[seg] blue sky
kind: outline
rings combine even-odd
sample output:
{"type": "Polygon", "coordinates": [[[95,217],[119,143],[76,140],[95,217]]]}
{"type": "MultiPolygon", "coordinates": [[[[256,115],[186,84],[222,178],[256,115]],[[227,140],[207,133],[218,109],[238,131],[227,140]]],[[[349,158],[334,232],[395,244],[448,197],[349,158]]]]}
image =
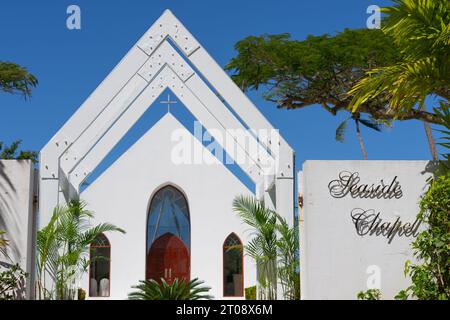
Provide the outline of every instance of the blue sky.
{"type": "MultiPolygon", "coordinates": [[[[130,48],[167,7],[172,11],[219,63],[222,67],[236,54],[233,47],[237,41],[249,35],[271,34],[289,32],[296,39],[303,39],[308,35],[333,34],[346,28],[364,28],[367,17],[366,9],[370,4],[387,5],[390,1],[370,0],[296,0],[264,1],[260,0],[194,1],[177,0],[169,1],[156,0],[148,1],[99,0],[9,1],[1,0],[0,23],[2,34],[0,49],[0,60],[16,62],[26,67],[39,78],[39,85],[35,90],[30,101],[8,94],[0,94],[1,125],[0,130],[0,139],[8,143],[19,138],[23,140],[23,148],[39,151],[104,78],[130,48]],[[66,25],[66,9],[72,3],[81,7],[82,30],[67,30],[66,25]]],[[[263,100],[260,92],[250,92],[249,96],[262,112],[282,134],[296,152],[297,169],[301,168],[302,161],[312,159],[362,159],[357,139],[352,125],[343,144],[334,140],[335,130],[346,114],[333,117],[318,107],[289,111],[276,109],[274,105],[263,100]]],[[[379,133],[362,128],[369,159],[429,159],[430,155],[422,123],[415,121],[395,122],[393,129],[379,133]]],[[[166,110],[161,104],[154,108],[154,114],[143,117],[129,142],[147,130],[166,110]]],[[[120,150],[116,150],[117,155],[127,148],[126,142],[120,150]]]]}

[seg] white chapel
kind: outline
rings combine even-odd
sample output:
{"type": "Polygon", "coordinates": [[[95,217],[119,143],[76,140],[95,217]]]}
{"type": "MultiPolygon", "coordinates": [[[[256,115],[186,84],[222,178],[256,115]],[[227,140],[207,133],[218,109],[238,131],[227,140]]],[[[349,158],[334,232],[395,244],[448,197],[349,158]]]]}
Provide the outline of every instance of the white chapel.
{"type": "Polygon", "coordinates": [[[127,295],[140,280],[164,278],[169,282],[176,278],[199,279],[211,288],[210,294],[217,299],[230,298],[237,299],[244,298],[244,289],[256,284],[256,265],[244,254],[226,248],[245,245],[251,236],[232,208],[233,199],[239,195],[255,196],[293,223],[294,209],[294,155],[292,149],[281,136],[267,133],[276,131],[267,120],[199,43],[170,11],[166,10],[40,152],[39,185],[39,229],[47,224],[55,207],[73,199],[82,199],[95,214],[95,223],[109,222],[125,230],[126,234],[110,233],[103,235],[92,245],[98,253],[110,258],[92,264],[81,285],[87,292],[86,299],[126,299],[127,295]],[[169,111],[92,183],[85,188],[80,187],[120,140],[140,118],[166,91],[170,90],[172,96],[182,103],[230,158],[236,163],[255,186],[250,190],[169,111]],[[194,159],[200,154],[201,162],[194,159]]]}

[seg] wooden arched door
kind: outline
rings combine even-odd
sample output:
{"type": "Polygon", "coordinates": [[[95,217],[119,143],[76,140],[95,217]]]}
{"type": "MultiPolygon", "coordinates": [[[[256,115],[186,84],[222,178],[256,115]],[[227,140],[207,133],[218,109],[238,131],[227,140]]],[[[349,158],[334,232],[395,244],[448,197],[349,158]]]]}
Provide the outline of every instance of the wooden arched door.
{"type": "Polygon", "coordinates": [[[181,239],[170,233],[166,233],[154,241],[147,255],[146,279],[153,279],[159,282],[162,277],[166,282],[170,284],[177,278],[181,281],[183,278],[189,281],[190,275],[190,259],[188,250],[181,239]]]}

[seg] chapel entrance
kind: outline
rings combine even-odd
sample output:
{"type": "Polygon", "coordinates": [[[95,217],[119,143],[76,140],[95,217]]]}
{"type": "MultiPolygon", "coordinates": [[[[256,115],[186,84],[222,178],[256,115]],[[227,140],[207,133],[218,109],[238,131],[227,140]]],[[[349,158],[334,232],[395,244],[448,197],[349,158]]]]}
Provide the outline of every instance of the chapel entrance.
{"type": "Polygon", "coordinates": [[[177,278],[181,281],[184,277],[188,282],[190,279],[190,219],[187,201],[184,195],[178,188],[168,185],[157,191],[151,200],[148,216],[147,225],[146,273],[146,279],[153,279],[159,282],[163,279],[170,284],[177,278]]]}
{"type": "Polygon", "coordinates": [[[189,273],[189,252],[181,239],[174,235],[169,233],[167,233],[155,240],[147,256],[147,262],[146,279],[153,279],[159,282],[162,277],[166,282],[170,284],[177,278],[181,281],[183,278],[189,281],[190,274],[189,273]]]}

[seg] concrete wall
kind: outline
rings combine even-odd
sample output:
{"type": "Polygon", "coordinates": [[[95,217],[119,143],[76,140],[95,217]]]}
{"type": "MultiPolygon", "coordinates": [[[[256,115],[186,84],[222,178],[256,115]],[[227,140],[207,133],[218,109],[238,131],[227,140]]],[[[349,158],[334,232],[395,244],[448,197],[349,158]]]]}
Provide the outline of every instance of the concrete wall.
{"type": "MultiPolygon", "coordinates": [[[[27,160],[0,160],[0,230],[6,231],[6,237],[9,241],[9,245],[7,251],[10,259],[5,261],[13,264],[18,263],[22,269],[29,273],[33,270],[34,249],[32,245],[33,243],[33,232],[35,224],[33,203],[34,197],[34,167],[31,161],[27,160]]],[[[6,260],[2,257],[0,257],[1,262],[6,260]]]]}
{"type": "Polygon", "coordinates": [[[300,242],[302,299],[356,299],[357,292],[365,290],[372,286],[380,286],[383,299],[392,299],[401,289],[405,289],[409,283],[403,274],[404,264],[407,259],[413,259],[410,245],[418,231],[414,222],[419,209],[418,203],[427,186],[426,181],[433,166],[427,161],[306,161],[303,165],[303,172],[298,175],[299,190],[302,194],[304,203],[300,216],[300,242]],[[370,187],[380,185],[381,195],[374,192],[371,197],[363,191],[364,187],[353,187],[353,195],[345,189],[349,173],[358,174],[358,178],[351,178],[360,186],[366,184],[370,187]],[[378,229],[379,236],[370,233],[368,228],[377,224],[369,223],[371,218],[381,219],[386,228],[384,232],[378,229]],[[396,229],[401,221],[406,230],[396,229]],[[361,227],[358,234],[355,222],[361,227]],[[369,217],[364,224],[362,217],[369,217]],[[398,221],[394,229],[388,229],[398,221]]]}
{"type": "MultiPolygon", "coordinates": [[[[185,193],[189,208],[191,224],[191,279],[196,278],[205,281],[205,285],[212,287],[210,293],[217,299],[223,298],[223,267],[222,246],[225,239],[231,232],[235,232],[245,244],[251,236],[232,209],[232,201],[237,194],[253,195],[223,164],[174,164],[171,155],[175,142],[171,141],[171,134],[176,130],[184,130],[186,135],[192,135],[171,114],[167,114],[81,194],[81,198],[88,203],[88,208],[96,214],[93,223],[110,222],[124,229],[127,234],[113,233],[107,234],[111,244],[111,274],[110,291],[112,299],[126,299],[128,293],[133,291],[132,287],[145,278],[146,256],[146,229],[147,215],[152,195],[164,185],[169,184],[176,186],[185,193]]],[[[255,285],[256,273],[253,261],[244,257],[244,287],[255,285]]],[[[82,280],[82,287],[89,291],[88,274],[82,280]]],[[[196,148],[204,148],[202,144],[194,139],[196,148]]],[[[209,154],[208,159],[212,162],[213,156],[209,154]]]]}

